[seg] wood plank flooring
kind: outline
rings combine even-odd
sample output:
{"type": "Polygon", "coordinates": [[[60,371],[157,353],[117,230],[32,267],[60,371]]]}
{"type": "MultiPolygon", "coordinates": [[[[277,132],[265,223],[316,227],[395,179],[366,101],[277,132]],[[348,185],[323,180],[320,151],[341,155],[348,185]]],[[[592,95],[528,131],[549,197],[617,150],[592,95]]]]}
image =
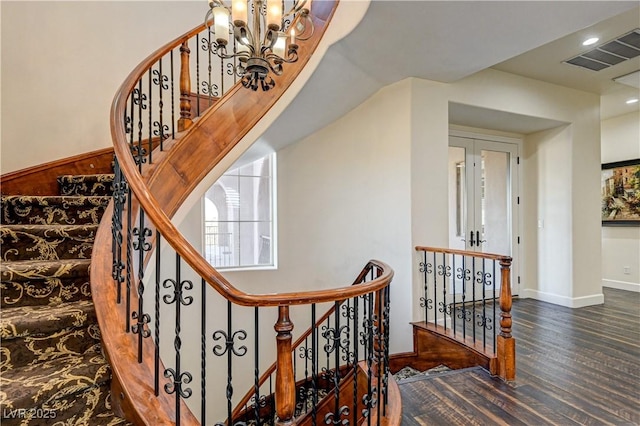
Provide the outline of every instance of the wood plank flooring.
{"type": "Polygon", "coordinates": [[[400,385],[403,401],[403,426],[430,425],[640,425],[640,293],[604,288],[605,301],[603,305],[572,309],[530,299],[515,300],[512,311],[514,320],[513,333],[516,338],[516,384],[507,384],[493,378],[483,369],[476,368],[426,379],[410,380],[400,385]]]}

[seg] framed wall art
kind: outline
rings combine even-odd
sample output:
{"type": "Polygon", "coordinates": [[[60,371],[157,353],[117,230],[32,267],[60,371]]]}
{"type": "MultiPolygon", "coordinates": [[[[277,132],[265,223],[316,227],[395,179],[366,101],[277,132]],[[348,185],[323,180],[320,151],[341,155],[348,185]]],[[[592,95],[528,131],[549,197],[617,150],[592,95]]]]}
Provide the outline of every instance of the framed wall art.
{"type": "Polygon", "coordinates": [[[640,226],[640,159],[631,160],[602,164],[601,179],[601,195],[602,201],[601,206],[602,222],[603,226],[640,226]]]}

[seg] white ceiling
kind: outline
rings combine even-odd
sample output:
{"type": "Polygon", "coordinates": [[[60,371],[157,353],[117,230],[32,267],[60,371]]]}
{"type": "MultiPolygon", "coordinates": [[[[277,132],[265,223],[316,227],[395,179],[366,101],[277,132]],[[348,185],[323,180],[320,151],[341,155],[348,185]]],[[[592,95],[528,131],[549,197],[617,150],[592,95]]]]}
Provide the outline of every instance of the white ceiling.
{"type": "MultiPolygon", "coordinates": [[[[453,82],[490,67],[527,77],[603,95],[603,118],[639,109],[637,104],[629,106],[622,101],[633,95],[638,95],[638,89],[612,82],[611,78],[640,69],[640,57],[599,72],[588,71],[561,62],[589,49],[581,45],[584,36],[594,34],[607,41],[640,26],[640,8],[637,1],[395,1],[373,0],[363,20],[353,32],[331,47],[310,79],[297,97],[247,154],[248,159],[297,141],[334,121],[365,100],[382,87],[408,77],[416,77],[442,82],[453,82]]],[[[451,122],[525,134],[559,125],[552,120],[536,121],[460,105],[451,105],[450,112],[451,122]],[[504,128],[505,118],[516,126],[511,129],[504,128]]]]}

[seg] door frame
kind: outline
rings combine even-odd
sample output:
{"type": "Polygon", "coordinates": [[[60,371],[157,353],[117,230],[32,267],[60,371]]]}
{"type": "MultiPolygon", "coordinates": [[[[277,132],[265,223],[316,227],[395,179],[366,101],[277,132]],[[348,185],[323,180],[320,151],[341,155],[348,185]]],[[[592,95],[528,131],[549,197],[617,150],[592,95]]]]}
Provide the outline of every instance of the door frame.
{"type": "Polygon", "coordinates": [[[521,212],[523,208],[523,198],[520,194],[523,183],[523,174],[520,167],[522,154],[523,142],[523,137],[513,136],[508,136],[453,129],[449,129],[449,137],[456,137],[460,138],[512,144],[516,146],[516,157],[513,169],[516,175],[515,178],[511,178],[514,202],[512,209],[512,237],[513,245],[512,254],[513,262],[511,266],[512,274],[512,294],[515,296],[520,294],[522,288],[526,288],[525,284],[522,280],[520,271],[524,270],[523,266],[526,261],[523,255],[523,249],[524,245],[522,240],[523,220],[521,212]]]}

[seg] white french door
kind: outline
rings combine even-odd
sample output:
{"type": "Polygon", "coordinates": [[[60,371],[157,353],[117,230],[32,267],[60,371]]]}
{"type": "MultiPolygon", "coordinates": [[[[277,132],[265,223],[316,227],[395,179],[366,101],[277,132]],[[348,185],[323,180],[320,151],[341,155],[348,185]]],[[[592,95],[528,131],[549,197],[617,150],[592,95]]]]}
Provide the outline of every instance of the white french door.
{"type": "MultiPolygon", "coordinates": [[[[519,144],[461,137],[451,136],[449,146],[449,248],[510,256],[514,259],[512,265],[512,276],[517,277],[518,199],[518,169],[517,164],[519,144]]],[[[513,279],[512,290],[516,295],[518,290],[517,280],[513,279]]]]}

